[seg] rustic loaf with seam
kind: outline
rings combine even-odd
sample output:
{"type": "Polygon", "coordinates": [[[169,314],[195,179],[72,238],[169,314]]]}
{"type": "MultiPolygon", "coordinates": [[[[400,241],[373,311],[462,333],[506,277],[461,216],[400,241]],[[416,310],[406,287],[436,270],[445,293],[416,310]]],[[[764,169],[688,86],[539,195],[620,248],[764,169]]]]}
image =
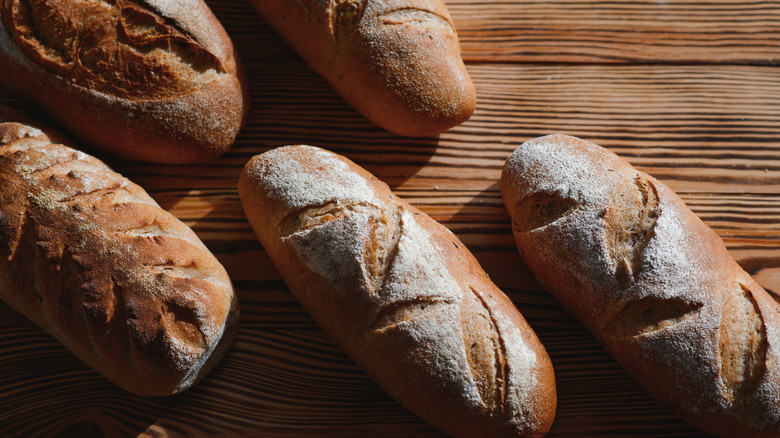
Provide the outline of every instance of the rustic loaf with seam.
{"type": "Polygon", "coordinates": [[[0,80],[13,91],[17,91],[44,108],[82,141],[94,148],[124,159],[169,163],[203,162],[216,158],[231,147],[245,119],[249,106],[243,70],[238,63],[232,43],[223,28],[202,0],[70,0],[53,2],[46,0],[4,0],[0,5],[0,80]]]}
{"type": "Polygon", "coordinates": [[[461,58],[458,38],[445,4],[439,0],[250,0],[261,16],[302,58],[313,71],[320,75],[354,108],[375,125],[394,133],[406,136],[434,136],[466,120],[474,113],[476,102],[475,89],[461,58]]]}
{"type": "Polygon", "coordinates": [[[142,395],[163,396],[183,391],[204,377],[225,354],[236,333],[238,320],[237,300],[226,271],[190,228],[159,207],[145,191],[91,156],[62,145],[52,143],[48,135],[31,125],[7,121],[7,112],[0,107],[0,298],[58,339],[79,358],[124,389],[142,395]]]}
{"type": "Polygon", "coordinates": [[[536,437],[544,435],[551,426],[557,404],[552,364],[540,341],[506,295],[494,285],[465,246],[448,229],[391,193],[388,186],[344,157],[310,146],[284,146],[254,157],[246,166],[239,182],[239,193],[250,224],[294,295],[324,331],[385,390],[414,413],[453,436],[511,436],[536,437]]]}
{"type": "Polygon", "coordinates": [[[671,189],[612,153],[592,143],[564,135],[552,135],[525,142],[507,158],[501,179],[501,188],[519,251],[538,281],[571,313],[582,322],[615,358],[642,385],[659,400],[688,421],[706,431],[726,437],[779,437],[780,433],[780,310],[776,301],[736,263],[717,234],[702,222],[671,189]]]}

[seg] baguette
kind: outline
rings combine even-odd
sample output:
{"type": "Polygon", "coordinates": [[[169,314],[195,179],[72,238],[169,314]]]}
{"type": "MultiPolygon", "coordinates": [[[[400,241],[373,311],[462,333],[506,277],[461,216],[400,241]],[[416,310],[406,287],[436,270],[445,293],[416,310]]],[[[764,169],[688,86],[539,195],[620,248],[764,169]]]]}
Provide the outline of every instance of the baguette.
{"type": "Polygon", "coordinates": [[[456,32],[444,2],[437,0],[249,0],[261,16],[314,71],[325,79],[345,101],[375,125],[399,135],[417,137],[435,135],[465,121],[472,115],[476,104],[475,89],[460,55],[460,48],[456,32]]]}
{"type": "Polygon", "coordinates": [[[225,31],[202,0],[119,0],[112,2],[93,0],[71,0],[55,2],[8,0],[0,4],[0,79],[10,89],[16,91],[45,109],[83,142],[96,149],[123,159],[165,163],[191,163],[212,160],[231,148],[248,112],[248,99],[243,70],[239,66],[233,46],[225,31]]]}
{"type": "Polygon", "coordinates": [[[774,299],[736,263],[717,234],[703,223],[670,188],[603,148],[570,136],[552,135],[525,142],[507,159],[501,179],[502,196],[512,219],[512,229],[522,257],[541,284],[602,343],[606,350],[642,385],[659,400],[690,423],[706,431],[727,437],[779,437],[780,429],[780,309],[774,299]]]}
{"type": "Polygon", "coordinates": [[[162,396],[184,391],[206,375],[224,355],[236,333],[238,320],[237,301],[226,271],[189,228],[157,205],[142,189],[91,156],[52,141],[48,135],[31,125],[9,121],[7,110],[0,108],[0,298],[60,341],[87,364],[124,389],[141,395],[162,396]]]}
{"type": "Polygon", "coordinates": [[[453,436],[514,436],[537,437],[546,433],[553,420],[556,404],[555,382],[550,359],[530,327],[506,296],[489,279],[476,260],[453,233],[417,209],[393,195],[388,186],[347,159],[321,149],[308,146],[286,146],[254,157],[246,166],[239,182],[240,197],[251,226],[294,295],[320,326],[360,366],[393,397],[422,418],[453,436]]]}

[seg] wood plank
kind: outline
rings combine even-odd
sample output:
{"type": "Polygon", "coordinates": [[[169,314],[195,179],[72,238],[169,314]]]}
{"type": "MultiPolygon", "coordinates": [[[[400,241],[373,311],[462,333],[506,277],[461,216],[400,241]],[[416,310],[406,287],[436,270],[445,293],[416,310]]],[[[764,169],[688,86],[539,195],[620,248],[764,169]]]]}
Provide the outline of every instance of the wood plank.
{"type": "MultiPolygon", "coordinates": [[[[737,64],[776,65],[780,60],[780,2],[756,0],[725,0],[671,1],[639,0],[608,1],[598,0],[446,0],[461,42],[463,57],[468,62],[581,63],[612,63],[737,64]]],[[[290,59],[296,56],[257,15],[248,3],[240,0],[222,1],[210,0],[209,4],[243,53],[256,53],[266,59],[290,59]]]]}
{"type": "MultiPolygon", "coordinates": [[[[46,436],[98,436],[96,430],[111,436],[154,436],[163,432],[179,436],[245,435],[278,437],[319,436],[435,437],[441,434],[395,403],[324,336],[287,292],[251,285],[238,289],[244,312],[241,331],[233,347],[209,378],[184,394],[166,398],[141,398],[119,390],[84,365],[50,337],[35,327],[4,327],[0,329],[0,351],[6,352],[0,359],[4,375],[0,382],[0,431],[5,436],[26,436],[34,432],[46,436]]],[[[642,436],[646,437],[705,436],[681,421],[648,396],[581,327],[564,312],[524,312],[539,332],[556,366],[560,410],[550,437],[642,436]]],[[[513,298],[523,291],[509,291],[513,298]]]]}
{"type": "Polygon", "coordinates": [[[462,44],[464,58],[470,61],[488,62],[637,63],[714,63],[777,64],[780,59],[778,48],[780,44],[780,3],[774,1],[746,0],[667,1],[639,0],[608,1],[592,0],[515,0],[495,2],[488,0],[448,0],[447,3],[457,27],[462,44]]]}
{"type": "Polygon", "coordinates": [[[232,151],[210,165],[166,167],[121,163],[115,165],[152,191],[181,187],[234,189],[234,181],[248,157],[279,145],[298,143],[315,144],[344,154],[369,169],[395,188],[438,191],[463,190],[489,190],[496,184],[503,161],[515,147],[527,139],[555,132],[563,132],[594,141],[617,152],[638,167],[665,181],[678,192],[780,194],[780,81],[775,68],[747,66],[607,66],[490,64],[469,66],[478,88],[479,106],[471,120],[435,138],[410,139],[394,136],[373,126],[345,104],[321,79],[309,72],[300,61],[291,61],[248,65],[252,84],[253,107],[248,125],[232,151]],[[206,170],[210,178],[201,177],[206,170]]]}

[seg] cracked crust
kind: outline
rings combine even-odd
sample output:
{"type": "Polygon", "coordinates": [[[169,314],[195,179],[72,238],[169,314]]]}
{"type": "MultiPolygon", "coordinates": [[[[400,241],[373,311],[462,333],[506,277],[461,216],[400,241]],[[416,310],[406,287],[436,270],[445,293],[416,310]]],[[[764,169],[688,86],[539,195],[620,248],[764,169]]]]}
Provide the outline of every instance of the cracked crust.
{"type": "Polygon", "coordinates": [[[507,160],[501,179],[502,196],[515,224],[534,223],[539,226],[513,227],[518,249],[536,278],[569,312],[579,319],[639,383],[688,422],[724,437],[780,437],[780,307],[730,256],[721,239],[706,225],[669,188],[612,153],[593,144],[566,135],[552,135],[525,142],[507,160]],[[542,210],[554,212],[549,219],[535,221],[522,216],[537,217],[537,208],[525,200],[549,193],[542,198],[553,203],[542,210]]]}
{"type": "Polygon", "coordinates": [[[227,349],[235,334],[238,314],[236,298],[226,272],[191,230],[157,205],[142,189],[90,156],[51,141],[42,131],[15,122],[4,122],[7,116],[0,111],[0,229],[0,297],[58,339],[85,362],[126,390],[143,395],[167,395],[185,390],[209,372],[227,349]]]}
{"type": "Polygon", "coordinates": [[[5,3],[2,16],[6,18],[5,25],[15,41],[30,59],[60,76],[72,78],[81,87],[125,98],[160,98],[174,96],[189,91],[227,72],[221,60],[176,26],[142,3],[118,0],[114,3],[103,1],[79,1],[75,7],[66,8],[54,2],[41,0],[17,1],[5,3]]]}
{"type": "Polygon", "coordinates": [[[174,2],[167,0],[1,0],[0,5],[0,68],[3,82],[45,108],[81,139],[94,147],[122,158],[155,162],[184,163],[212,160],[230,148],[243,123],[249,105],[242,70],[238,64],[230,39],[202,0],[174,2]]]}
{"type": "Polygon", "coordinates": [[[390,394],[418,415],[453,436],[542,436],[551,426],[556,406],[555,384],[550,360],[537,338],[510,300],[490,281],[475,259],[450,231],[394,195],[385,184],[343,157],[309,146],[285,146],[255,157],[246,166],[239,183],[239,192],[251,226],[295,296],[329,336],[390,394]]]}
{"type": "Polygon", "coordinates": [[[415,137],[436,135],[467,120],[473,113],[476,103],[476,92],[461,57],[458,38],[445,4],[440,0],[250,0],[263,19],[298,53],[312,70],[324,77],[349,104],[374,124],[396,134],[415,137]]]}

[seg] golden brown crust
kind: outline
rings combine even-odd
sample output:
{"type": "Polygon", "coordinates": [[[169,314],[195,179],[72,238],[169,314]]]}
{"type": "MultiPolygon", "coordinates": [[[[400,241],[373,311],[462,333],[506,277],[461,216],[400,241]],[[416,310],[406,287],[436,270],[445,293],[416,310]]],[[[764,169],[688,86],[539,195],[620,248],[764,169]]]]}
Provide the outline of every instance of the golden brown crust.
{"type": "Polygon", "coordinates": [[[60,144],[52,144],[48,136],[34,127],[5,120],[0,113],[0,272],[0,298],[56,337],[85,362],[126,390],[145,395],[167,395],[185,390],[209,372],[225,352],[235,334],[238,315],[236,298],[226,272],[190,229],[157,205],[142,189],[94,158],[60,144]]]}
{"type": "Polygon", "coordinates": [[[286,146],[254,157],[247,165],[238,184],[242,202],[253,229],[295,296],[327,334],[391,395],[426,420],[453,436],[541,436],[550,429],[556,406],[555,382],[549,357],[535,335],[508,298],[490,281],[466,247],[445,227],[392,194],[387,185],[343,157],[309,146],[286,146]]]}
{"type": "Polygon", "coordinates": [[[513,230],[520,253],[538,280],[568,311],[578,318],[639,383],[666,405],[694,425],[721,436],[780,437],[780,307],[730,256],[719,236],[707,226],[669,188],[602,147],[569,136],[553,135],[525,142],[507,160],[501,179],[502,196],[513,221],[513,230]]]}
{"type": "Polygon", "coordinates": [[[444,2],[436,0],[251,0],[265,21],[274,28],[314,71],[324,77],[348,103],[373,123],[389,131],[406,136],[428,136],[435,135],[467,120],[474,111],[476,100],[474,87],[460,56],[460,47],[455,30],[444,2]]]}
{"type": "Polygon", "coordinates": [[[39,0],[32,1],[4,0],[0,5],[0,67],[4,72],[3,81],[43,106],[78,136],[95,147],[126,159],[175,163],[206,161],[215,158],[230,147],[244,120],[248,105],[242,70],[238,66],[230,40],[216,19],[200,0],[177,2],[162,0],[108,2],[96,0],[65,1],[39,0]]]}

